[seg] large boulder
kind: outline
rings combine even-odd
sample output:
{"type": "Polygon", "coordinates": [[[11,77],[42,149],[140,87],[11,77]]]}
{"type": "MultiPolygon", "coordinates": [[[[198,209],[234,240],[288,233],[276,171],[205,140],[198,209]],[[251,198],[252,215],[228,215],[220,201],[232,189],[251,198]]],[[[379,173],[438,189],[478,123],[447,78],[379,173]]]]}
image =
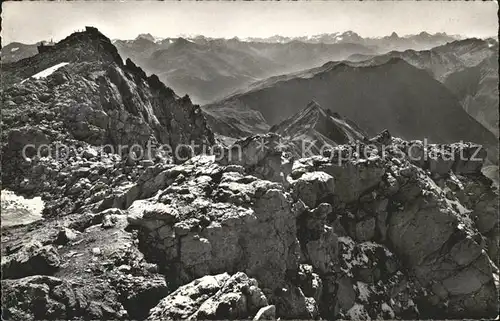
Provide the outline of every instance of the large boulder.
{"type": "MultiPolygon", "coordinates": [[[[213,276],[208,275],[182,286],[172,293],[160,301],[158,305],[151,310],[149,315],[148,320],[181,320],[188,319],[192,320],[235,319],[248,319],[257,315],[261,308],[268,306],[267,299],[259,287],[257,281],[249,277],[241,272],[239,272],[231,276],[226,273],[213,276]]],[[[269,313],[260,312],[259,318],[269,313]]]]}
{"type": "Polygon", "coordinates": [[[246,172],[259,178],[281,183],[286,183],[285,179],[291,169],[292,163],[287,160],[283,157],[284,152],[288,151],[292,148],[283,142],[282,137],[274,133],[267,133],[269,134],[251,136],[244,139],[238,140],[228,148],[222,148],[218,157],[221,164],[226,165],[231,164],[241,166],[246,169],[246,172]]]}
{"type": "Polygon", "coordinates": [[[342,153],[346,153],[341,145],[333,150],[339,149],[338,154],[336,157],[314,157],[297,160],[293,165],[291,176],[294,179],[300,178],[303,173],[315,171],[322,171],[331,176],[335,182],[335,190],[334,194],[340,202],[347,203],[357,200],[363,193],[372,189],[376,188],[381,181],[385,171],[385,167],[383,162],[379,156],[374,155],[367,158],[359,158],[353,157],[349,158],[342,153]]]}
{"type": "Polygon", "coordinates": [[[329,197],[333,196],[335,187],[334,178],[325,172],[308,172],[299,177],[297,180],[292,182],[292,186],[294,197],[303,201],[308,207],[313,208],[317,206],[321,201],[329,197]]]}

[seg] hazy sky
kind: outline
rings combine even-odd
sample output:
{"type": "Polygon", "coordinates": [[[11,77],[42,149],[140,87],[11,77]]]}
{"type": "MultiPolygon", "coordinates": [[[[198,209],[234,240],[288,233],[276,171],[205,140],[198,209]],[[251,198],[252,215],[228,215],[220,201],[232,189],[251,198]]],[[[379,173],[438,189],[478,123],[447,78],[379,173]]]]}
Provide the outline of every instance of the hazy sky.
{"type": "Polygon", "coordinates": [[[133,39],[140,33],[149,33],[161,37],[172,37],[184,34],[201,34],[213,37],[243,37],[254,36],[261,37],[274,35],[295,36],[347,31],[352,30],[363,36],[384,36],[396,31],[399,35],[412,34],[426,31],[430,33],[441,32],[479,37],[493,36],[497,34],[497,2],[473,2],[457,1],[417,2],[413,1],[357,2],[318,1],[298,2],[136,2],[95,1],[74,2],[4,2],[2,16],[2,43],[6,44],[13,41],[31,43],[52,38],[56,41],[87,25],[94,25],[110,38],[133,39]]]}

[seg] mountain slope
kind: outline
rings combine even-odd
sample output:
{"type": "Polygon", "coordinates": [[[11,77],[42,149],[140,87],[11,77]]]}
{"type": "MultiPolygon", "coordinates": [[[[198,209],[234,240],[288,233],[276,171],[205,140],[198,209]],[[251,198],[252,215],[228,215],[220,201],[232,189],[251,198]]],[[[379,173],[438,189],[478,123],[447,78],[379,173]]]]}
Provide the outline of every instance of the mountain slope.
{"type": "Polygon", "coordinates": [[[234,138],[241,138],[259,133],[262,134],[267,132],[270,127],[260,112],[254,110],[243,106],[233,105],[226,105],[216,109],[208,109],[202,108],[205,117],[212,130],[219,135],[234,138]]]}
{"type": "Polygon", "coordinates": [[[312,99],[324,106],[330,106],[335,111],[353,121],[366,131],[368,135],[372,136],[387,128],[393,135],[408,139],[428,139],[433,142],[443,143],[463,140],[477,142],[496,147],[496,138],[486,130],[462,109],[456,97],[447,90],[442,84],[435,80],[426,72],[412,66],[401,59],[393,58],[387,62],[379,65],[336,63],[328,63],[321,67],[296,74],[271,78],[255,84],[246,92],[241,92],[222,101],[204,107],[205,110],[217,110],[220,106],[240,105],[260,112],[269,124],[275,124],[298,112],[312,99]]]}
{"type": "Polygon", "coordinates": [[[467,67],[451,74],[443,80],[444,85],[458,97],[464,109],[479,122],[499,138],[499,112],[498,108],[499,104],[499,99],[498,84],[499,80],[498,73],[499,69],[498,60],[498,54],[494,54],[487,58],[477,65],[472,67],[467,67]]]}
{"type": "Polygon", "coordinates": [[[458,97],[464,109],[473,117],[498,137],[498,42],[493,39],[482,40],[473,38],[464,40],[456,41],[429,50],[421,51],[408,50],[401,52],[393,51],[381,56],[354,55],[348,58],[351,61],[364,61],[368,64],[381,63],[395,57],[403,59],[415,67],[425,70],[449,89],[458,97]]]}

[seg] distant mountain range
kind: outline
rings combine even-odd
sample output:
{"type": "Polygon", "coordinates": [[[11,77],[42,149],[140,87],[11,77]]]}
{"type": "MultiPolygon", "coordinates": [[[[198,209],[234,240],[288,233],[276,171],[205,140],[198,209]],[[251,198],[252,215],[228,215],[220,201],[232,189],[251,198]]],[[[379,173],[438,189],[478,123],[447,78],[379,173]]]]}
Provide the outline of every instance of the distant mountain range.
{"type": "MultiPolygon", "coordinates": [[[[376,92],[366,92],[364,86],[369,85],[369,90],[376,90],[377,86],[387,90],[393,85],[367,84],[363,79],[358,83],[346,84],[356,69],[362,73],[373,68],[383,69],[397,58],[425,72],[444,86],[431,82],[434,93],[438,87],[447,98],[447,105],[459,103],[468,113],[498,138],[498,42],[494,38],[457,40],[460,36],[452,36],[442,33],[432,35],[425,32],[415,35],[401,37],[395,33],[382,38],[364,38],[352,31],[303,37],[291,37],[275,36],[267,38],[219,39],[200,36],[188,36],[176,38],[159,38],[149,34],[142,34],[132,40],[112,40],[123,58],[130,58],[143,68],[146,73],[158,75],[159,79],[181,95],[188,94],[194,102],[207,105],[204,109],[206,117],[219,134],[230,137],[237,137],[266,132],[274,125],[297,112],[315,98],[321,106],[337,111],[358,123],[372,135],[385,127],[357,117],[371,117],[369,113],[354,114],[358,105],[369,104],[370,95],[376,92]],[[290,92],[286,88],[277,96],[273,93],[295,82],[302,84],[290,92]],[[340,110],[349,106],[357,107],[345,113],[340,110]],[[335,61],[345,61],[352,61],[344,64],[335,61]],[[349,67],[353,69],[344,76],[349,67]]],[[[377,102],[387,104],[387,110],[395,109],[394,101],[408,105],[419,113],[423,113],[412,97],[430,96],[420,83],[425,77],[413,70],[408,75],[395,73],[408,87],[395,83],[390,92],[396,92],[391,102],[377,102]]],[[[1,49],[2,63],[23,59],[36,53],[36,45],[12,43],[1,49]]],[[[425,128],[418,130],[406,125],[403,118],[389,125],[397,131],[393,133],[408,138],[419,137],[426,133],[425,128]]],[[[443,136],[436,133],[436,140],[458,140],[460,135],[443,136]]],[[[370,73],[374,82],[386,81],[393,83],[394,79],[380,80],[388,77],[370,73]]],[[[438,108],[439,103],[435,100],[430,105],[438,108]]],[[[407,121],[414,120],[409,112],[407,121]]],[[[355,76],[352,81],[358,81],[355,76]]]]}
{"type": "MultiPolygon", "coordinates": [[[[202,35],[181,35],[180,37],[187,39],[196,43],[204,43],[216,40],[235,40],[243,42],[266,43],[287,43],[296,41],[313,44],[335,44],[348,43],[361,44],[367,46],[373,46],[392,50],[407,49],[413,49],[418,50],[429,49],[438,45],[464,38],[459,35],[449,35],[445,33],[440,33],[430,34],[424,31],[419,34],[400,36],[395,32],[388,36],[380,37],[363,37],[353,31],[346,31],[344,32],[325,33],[315,35],[290,37],[286,36],[276,35],[268,37],[249,37],[243,38],[235,37],[230,39],[206,37],[202,35]]],[[[153,42],[161,43],[167,40],[171,40],[176,38],[161,38],[148,34],[140,34],[137,38],[147,39],[153,42]]]]}
{"type": "Polygon", "coordinates": [[[142,35],[131,41],[116,40],[114,43],[121,55],[138,62],[146,71],[157,74],[161,80],[181,94],[189,94],[192,99],[199,103],[207,103],[223,97],[254,82],[274,75],[291,72],[314,67],[332,60],[343,60],[353,54],[358,53],[369,55],[378,53],[376,49],[361,44],[349,43],[326,44],[320,43],[308,43],[297,41],[282,43],[247,42],[234,39],[209,39],[204,37],[167,39],[159,40],[152,37],[142,35]]]}
{"type": "MultiPolygon", "coordinates": [[[[148,73],[155,73],[166,84],[180,94],[187,94],[197,103],[208,103],[224,97],[256,81],[280,74],[294,72],[315,67],[330,61],[344,60],[355,54],[368,56],[381,54],[391,50],[426,49],[452,41],[459,37],[440,33],[432,35],[424,32],[417,35],[401,37],[394,33],[390,36],[378,38],[364,38],[351,31],[340,33],[334,33],[303,37],[288,37],[276,36],[265,38],[226,39],[205,37],[199,35],[174,38],[161,38],[148,34],[142,34],[132,40],[113,40],[113,44],[117,47],[122,57],[131,59],[137,63],[148,73]]],[[[14,43],[2,48],[1,55],[3,62],[12,62],[37,54],[36,45],[26,45],[14,43]]]]}
{"type": "Polygon", "coordinates": [[[375,46],[381,48],[392,50],[409,49],[422,50],[431,48],[444,43],[460,39],[463,37],[456,35],[449,35],[442,33],[431,34],[424,32],[414,35],[406,35],[401,37],[395,32],[388,36],[382,37],[362,37],[355,32],[351,31],[346,32],[326,33],[312,36],[290,37],[285,37],[277,35],[267,38],[247,38],[243,40],[247,41],[258,42],[285,43],[293,41],[299,41],[309,43],[324,43],[328,44],[341,43],[355,43],[367,46],[375,46]]]}

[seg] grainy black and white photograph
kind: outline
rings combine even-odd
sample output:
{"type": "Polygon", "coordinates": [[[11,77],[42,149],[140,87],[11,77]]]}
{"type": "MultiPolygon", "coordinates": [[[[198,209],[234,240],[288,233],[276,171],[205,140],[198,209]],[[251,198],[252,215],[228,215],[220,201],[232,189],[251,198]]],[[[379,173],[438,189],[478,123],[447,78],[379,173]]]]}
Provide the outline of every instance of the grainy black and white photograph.
{"type": "Polygon", "coordinates": [[[499,86],[498,3],[494,1],[292,1],[8,1],[2,3],[1,24],[1,306],[2,320],[393,320],[498,319],[499,297],[499,86]]]}

